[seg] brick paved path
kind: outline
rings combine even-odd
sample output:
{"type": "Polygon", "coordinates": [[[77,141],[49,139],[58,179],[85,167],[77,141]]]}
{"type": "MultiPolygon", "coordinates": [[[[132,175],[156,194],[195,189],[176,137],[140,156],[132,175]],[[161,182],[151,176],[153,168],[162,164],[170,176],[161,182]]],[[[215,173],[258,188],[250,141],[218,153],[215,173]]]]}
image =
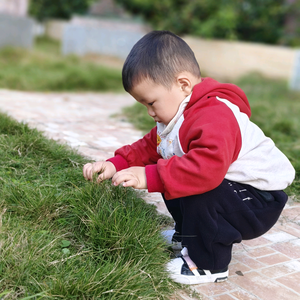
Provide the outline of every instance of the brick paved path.
{"type": "MultiPolygon", "coordinates": [[[[95,160],[103,160],[112,156],[115,149],[124,144],[130,144],[142,135],[119,116],[115,117],[110,116],[121,112],[121,107],[133,104],[134,100],[126,94],[68,93],[31,93],[0,90],[0,110],[6,112],[17,120],[26,122],[42,131],[49,137],[66,143],[75,148],[85,156],[95,160]]],[[[211,299],[216,300],[252,300],[256,299],[267,300],[300,300],[300,203],[294,203],[291,198],[279,220],[270,231],[261,237],[234,246],[233,258],[229,268],[230,274],[229,280],[223,283],[196,285],[191,288],[201,295],[203,300],[211,299]]],[[[145,200],[156,205],[159,212],[168,214],[159,194],[145,194],[145,200]]],[[[176,299],[193,299],[188,295],[182,293],[176,299]]]]}

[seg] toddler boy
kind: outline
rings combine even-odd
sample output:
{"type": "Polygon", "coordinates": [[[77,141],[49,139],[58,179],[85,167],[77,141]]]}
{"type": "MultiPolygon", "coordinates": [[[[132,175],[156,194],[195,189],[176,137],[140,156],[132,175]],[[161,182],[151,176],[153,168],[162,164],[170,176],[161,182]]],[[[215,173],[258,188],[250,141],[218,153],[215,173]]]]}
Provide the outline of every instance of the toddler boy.
{"type": "Polygon", "coordinates": [[[149,114],[158,125],[141,139],[131,145],[127,145],[117,150],[114,156],[106,161],[87,164],[82,168],[85,179],[92,180],[93,174],[103,171],[98,177],[98,181],[112,178],[112,184],[162,193],[167,207],[175,221],[176,239],[184,246],[181,257],[176,258],[168,263],[167,268],[172,278],[179,283],[192,284],[223,281],[227,279],[233,243],[239,243],[243,239],[253,239],[265,233],[275,224],[287,200],[287,196],[282,190],[292,183],[295,175],[294,169],[283,153],[278,150],[271,139],[266,137],[260,129],[249,120],[251,113],[247,97],[240,88],[232,84],[222,84],[210,78],[201,78],[199,66],[190,47],[179,37],[169,31],[154,31],[149,33],[136,43],[125,61],[122,73],[124,89],[146,107],[149,114]]]}

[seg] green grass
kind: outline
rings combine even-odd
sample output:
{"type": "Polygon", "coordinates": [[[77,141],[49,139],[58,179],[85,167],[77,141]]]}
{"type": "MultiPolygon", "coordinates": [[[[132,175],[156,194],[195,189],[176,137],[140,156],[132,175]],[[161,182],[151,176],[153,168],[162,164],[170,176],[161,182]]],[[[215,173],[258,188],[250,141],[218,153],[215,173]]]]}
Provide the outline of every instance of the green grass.
{"type": "MultiPolygon", "coordinates": [[[[292,163],[296,170],[296,178],[292,185],[286,190],[289,195],[295,195],[300,199],[300,117],[300,93],[291,91],[287,88],[287,83],[283,81],[268,80],[256,74],[254,74],[243,78],[235,83],[244,90],[249,100],[252,110],[252,115],[251,120],[259,126],[264,131],[266,135],[272,138],[280,150],[283,151],[292,163]]],[[[145,132],[149,131],[155,125],[152,119],[148,116],[145,108],[141,104],[137,103],[123,110],[128,119],[139,129],[145,132]]]]}
{"type": "Polygon", "coordinates": [[[60,43],[44,38],[40,38],[36,40],[34,49],[28,50],[13,48],[5,48],[0,50],[0,88],[30,91],[122,91],[121,71],[109,68],[88,62],[75,56],[62,56],[60,53],[60,43]]]}
{"type": "Polygon", "coordinates": [[[161,228],[170,222],[168,218],[157,215],[154,206],[148,205],[131,189],[113,187],[109,181],[98,184],[85,181],[82,175],[82,165],[87,162],[73,150],[46,138],[39,132],[15,121],[0,113],[0,246],[0,295],[1,299],[167,299],[179,287],[168,279],[163,267],[169,259],[169,254],[160,234],[161,228]]]}
{"type": "Polygon", "coordinates": [[[128,107],[123,108],[123,112],[124,114],[133,125],[138,129],[146,133],[152,128],[156,125],[152,117],[149,116],[146,109],[141,103],[137,102],[133,105],[128,107]]]}

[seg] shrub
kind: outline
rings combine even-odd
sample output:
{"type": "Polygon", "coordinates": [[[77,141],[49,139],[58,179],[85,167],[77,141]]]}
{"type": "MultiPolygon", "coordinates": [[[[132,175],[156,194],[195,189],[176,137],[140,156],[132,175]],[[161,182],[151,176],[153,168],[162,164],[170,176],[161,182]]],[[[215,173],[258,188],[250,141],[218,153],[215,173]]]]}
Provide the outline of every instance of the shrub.
{"type": "Polygon", "coordinates": [[[39,20],[43,20],[51,18],[62,19],[68,19],[74,14],[85,14],[89,6],[93,0],[31,0],[30,3],[29,12],[31,15],[39,20]]]}
{"type": "MultiPolygon", "coordinates": [[[[221,1],[213,0],[176,1],[166,0],[115,0],[128,10],[134,14],[139,14],[156,29],[161,30],[169,30],[179,34],[189,34],[199,36],[206,38],[219,38],[269,43],[272,44],[289,42],[285,37],[285,33],[283,29],[288,15],[292,15],[296,16],[295,11],[300,11],[300,5],[295,1],[291,3],[285,0],[225,0],[221,1]]],[[[298,40],[294,36],[292,41],[298,40]]]]}

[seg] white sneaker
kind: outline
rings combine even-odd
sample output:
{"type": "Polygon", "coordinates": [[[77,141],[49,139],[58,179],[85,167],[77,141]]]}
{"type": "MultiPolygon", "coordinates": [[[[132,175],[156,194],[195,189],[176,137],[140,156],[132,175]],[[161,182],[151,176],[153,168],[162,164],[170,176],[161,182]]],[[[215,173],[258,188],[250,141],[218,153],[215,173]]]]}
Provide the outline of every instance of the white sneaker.
{"type": "Polygon", "coordinates": [[[228,267],[221,270],[207,270],[199,269],[191,259],[188,255],[188,251],[186,247],[184,247],[181,252],[181,256],[172,260],[167,264],[166,268],[169,273],[171,278],[176,282],[183,284],[196,284],[212,282],[221,282],[227,280],[228,276],[228,267]]]}

